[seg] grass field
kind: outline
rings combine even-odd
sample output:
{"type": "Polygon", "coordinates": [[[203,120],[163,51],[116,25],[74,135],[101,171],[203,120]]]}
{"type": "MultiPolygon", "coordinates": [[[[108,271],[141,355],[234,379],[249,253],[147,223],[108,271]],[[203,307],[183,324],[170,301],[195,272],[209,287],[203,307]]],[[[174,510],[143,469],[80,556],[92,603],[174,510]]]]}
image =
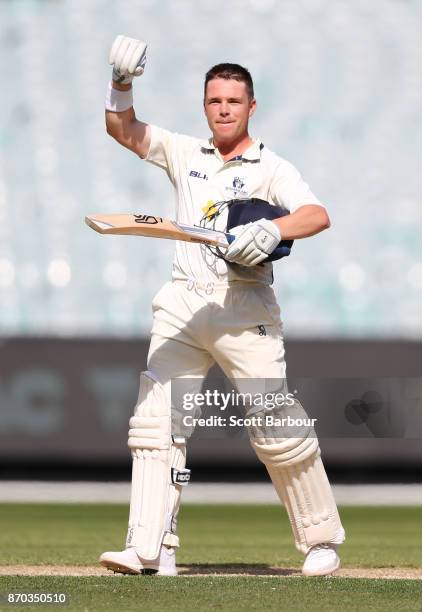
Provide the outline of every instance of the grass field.
{"type": "MultiPolygon", "coordinates": [[[[297,569],[301,567],[302,557],[294,548],[289,525],[282,509],[276,506],[186,506],[182,508],[179,528],[182,544],[177,560],[184,574],[177,578],[89,575],[100,553],[107,549],[121,549],[127,522],[127,507],[119,505],[58,505],[2,504],[0,508],[0,540],[1,560],[0,575],[0,592],[67,592],[71,601],[65,610],[132,610],[147,609],[151,611],[171,610],[325,610],[422,610],[422,580],[393,580],[337,577],[320,579],[297,577],[297,569]],[[86,576],[51,576],[57,566],[80,569],[86,576]],[[18,575],[31,572],[34,565],[42,575],[18,575]]],[[[348,540],[341,548],[343,568],[360,568],[363,572],[378,568],[401,568],[403,575],[422,568],[422,508],[414,507],[376,508],[352,507],[340,509],[348,540]]],[[[24,610],[41,610],[42,605],[28,606],[24,610]]],[[[3,603],[0,610],[11,610],[17,608],[3,603]]]]}

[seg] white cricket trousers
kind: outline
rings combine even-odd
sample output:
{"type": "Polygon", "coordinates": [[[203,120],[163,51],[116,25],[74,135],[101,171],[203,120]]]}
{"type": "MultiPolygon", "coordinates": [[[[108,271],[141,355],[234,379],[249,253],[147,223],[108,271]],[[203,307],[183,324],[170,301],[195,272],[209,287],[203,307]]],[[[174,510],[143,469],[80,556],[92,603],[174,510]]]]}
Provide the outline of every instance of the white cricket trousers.
{"type": "MultiPolygon", "coordinates": [[[[148,370],[164,386],[167,402],[171,404],[171,379],[187,378],[184,392],[198,393],[209,369],[216,361],[227,377],[239,388],[241,379],[275,379],[284,387],[286,371],[280,312],[272,289],[268,286],[244,283],[221,287],[201,286],[192,281],[186,282],[177,281],[166,283],[153,300],[153,323],[151,343],[148,358],[148,370]]],[[[288,511],[297,549],[306,554],[314,544],[327,542],[340,543],[344,540],[344,533],[329,482],[319,455],[318,442],[314,435],[308,438],[308,433],[303,437],[278,437],[251,438],[252,445],[257,455],[266,466],[278,494],[288,511]]]]}
{"type": "Polygon", "coordinates": [[[272,287],[258,284],[238,283],[228,286],[202,286],[192,281],[175,281],[166,283],[155,296],[152,303],[153,313],[153,325],[148,360],[148,368],[168,391],[171,378],[198,378],[198,391],[210,367],[216,362],[229,379],[244,378],[262,378],[285,379],[286,371],[280,311],[272,287]]]}

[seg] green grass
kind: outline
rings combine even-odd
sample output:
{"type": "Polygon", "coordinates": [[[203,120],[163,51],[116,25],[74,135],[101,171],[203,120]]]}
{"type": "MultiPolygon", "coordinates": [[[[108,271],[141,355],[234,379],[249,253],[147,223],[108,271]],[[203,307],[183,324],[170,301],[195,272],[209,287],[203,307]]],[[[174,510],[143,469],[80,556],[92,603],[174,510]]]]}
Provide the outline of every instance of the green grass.
{"type": "MultiPolygon", "coordinates": [[[[105,550],[120,550],[124,543],[128,511],[124,505],[107,505],[1,504],[0,509],[0,538],[1,564],[16,564],[39,565],[47,564],[90,565],[95,564],[99,554],[105,550]]],[[[295,550],[289,524],[284,511],[278,506],[186,505],[180,513],[179,529],[182,545],[178,554],[178,564],[250,564],[288,567],[300,567],[303,557],[295,550]]],[[[341,516],[347,532],[347,539],[341,550],[343,567],[401,567],[422,568],[422,546],[421,507],[382,508],[368,507],[341,508],[341,516]]]]}
{"type": "MultiPolygon", "coordinates": [[[[414,580],[389,581],[385,580],[327,579],[236,577],[163,578],[124,576],[125,577],[78,578],[74,577],[0,578],[0,588],[3,593],[18,588],[25,592],[66,592],[70,599],[70,605],[60,609],[93,611],[114,610],[123,612],[145,610],[152,612],[164,611],[215,610],[232,611],[255,610],[276,610],[317,612],[360,611],[421,611],[422,582],[414,580]]],[[[40,610],[41,606],[34,607],[26,606],[21,610],[40,610]]],[[[10,606],[0,608],[11,612],[14,608],[10,606]]]]}
{"type": "MultiPolygon", "coordinates": [[[[135,610],[146,609],[150,611],[208,609],[233,610],[345,610],[422,610],[422,580],[392,580],[276,578],[268,576],[218,576],[163,578],[112,575],[108,577],[0,577],[0,591],[68,592],[72,603],[63,610],[135,610]]],[[[284,511],[276,506],[187,506],[182,508],[179,525],[182,546],[178,554],[178,564],[191,566],[200,572],[215,571],[219,573],[264,573],[272,567],[299,568],[303,558],[294,548],[290,528],[284,511]]],[[[127,524],[127,507],[119,505],[104,505],[2,504],[0,508],[0,565],[95,565],[101,551],[122,548],[127,524]]],[[[350,507],[341,509],[341,514],[347,533],[347,542],[341,547],[342,567],[395,567],[422,568],[421,508],[409,507],[398,508],[350,507]]],[[[25,610],[41,610],[41,606],[25,606],[25,610]]],[[[0,610],[12,610],[17,608],[3,605],[0,610]]]]}

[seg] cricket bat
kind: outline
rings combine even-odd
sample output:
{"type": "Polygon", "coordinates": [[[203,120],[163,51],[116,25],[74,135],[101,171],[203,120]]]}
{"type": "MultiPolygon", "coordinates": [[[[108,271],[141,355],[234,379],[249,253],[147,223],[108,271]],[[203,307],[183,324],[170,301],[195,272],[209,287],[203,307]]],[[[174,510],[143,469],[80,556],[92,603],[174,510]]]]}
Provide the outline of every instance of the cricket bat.
{"type": "Polygon", "coordinates": [[[87,225],[96,231],[103,234],[132,235],[177,240],[189,242],[200,243],[227,248],[231,242],[235,239],[235,236],[228,233],[202,227],[188,225],[156,216],[143,214],[93,214],[85,217],[85,221],[87,225]]]}

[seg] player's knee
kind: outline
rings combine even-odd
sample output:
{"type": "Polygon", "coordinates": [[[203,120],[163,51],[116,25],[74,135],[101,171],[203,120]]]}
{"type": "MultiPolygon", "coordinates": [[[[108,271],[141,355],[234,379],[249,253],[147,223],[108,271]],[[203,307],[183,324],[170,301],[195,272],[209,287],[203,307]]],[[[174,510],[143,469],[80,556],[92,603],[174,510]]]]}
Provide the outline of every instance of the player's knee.
{"type": "Polygon", "coordinates": [[[313,456],[318,456],[320,452],[317,437],[313,425],[313,420],[308,417],[300,402],[296,401],[292,407],[283,407],[270,413],[266,411],[259,422],[260,426],[249,431],[251,445],[259,458],[264,464],[276,467],[287,467],[291,465],[298,464],[313,456]]]}
{"type": "Polygon", "coordinates": [[[270,465],[274,467],[288,467],[300,463],[313,456],[318,456],[320,453],[318,441],[315,437],[310,437],[303,439],[292,438],[280,440],[278,439],[269,440],[267,439],[251,438],[251,444],[258,458],[266,465],[270,465]]]}
{"type": "Polygon", "coordinates": [[[163,451],[169,450],[171,443],[171,414],[170,405],[163,387],[150,371],[141,373],[139,394],[134,416],[130,417],[129,426],[128,445],[132,450],[141,449],[163,451]]]}

